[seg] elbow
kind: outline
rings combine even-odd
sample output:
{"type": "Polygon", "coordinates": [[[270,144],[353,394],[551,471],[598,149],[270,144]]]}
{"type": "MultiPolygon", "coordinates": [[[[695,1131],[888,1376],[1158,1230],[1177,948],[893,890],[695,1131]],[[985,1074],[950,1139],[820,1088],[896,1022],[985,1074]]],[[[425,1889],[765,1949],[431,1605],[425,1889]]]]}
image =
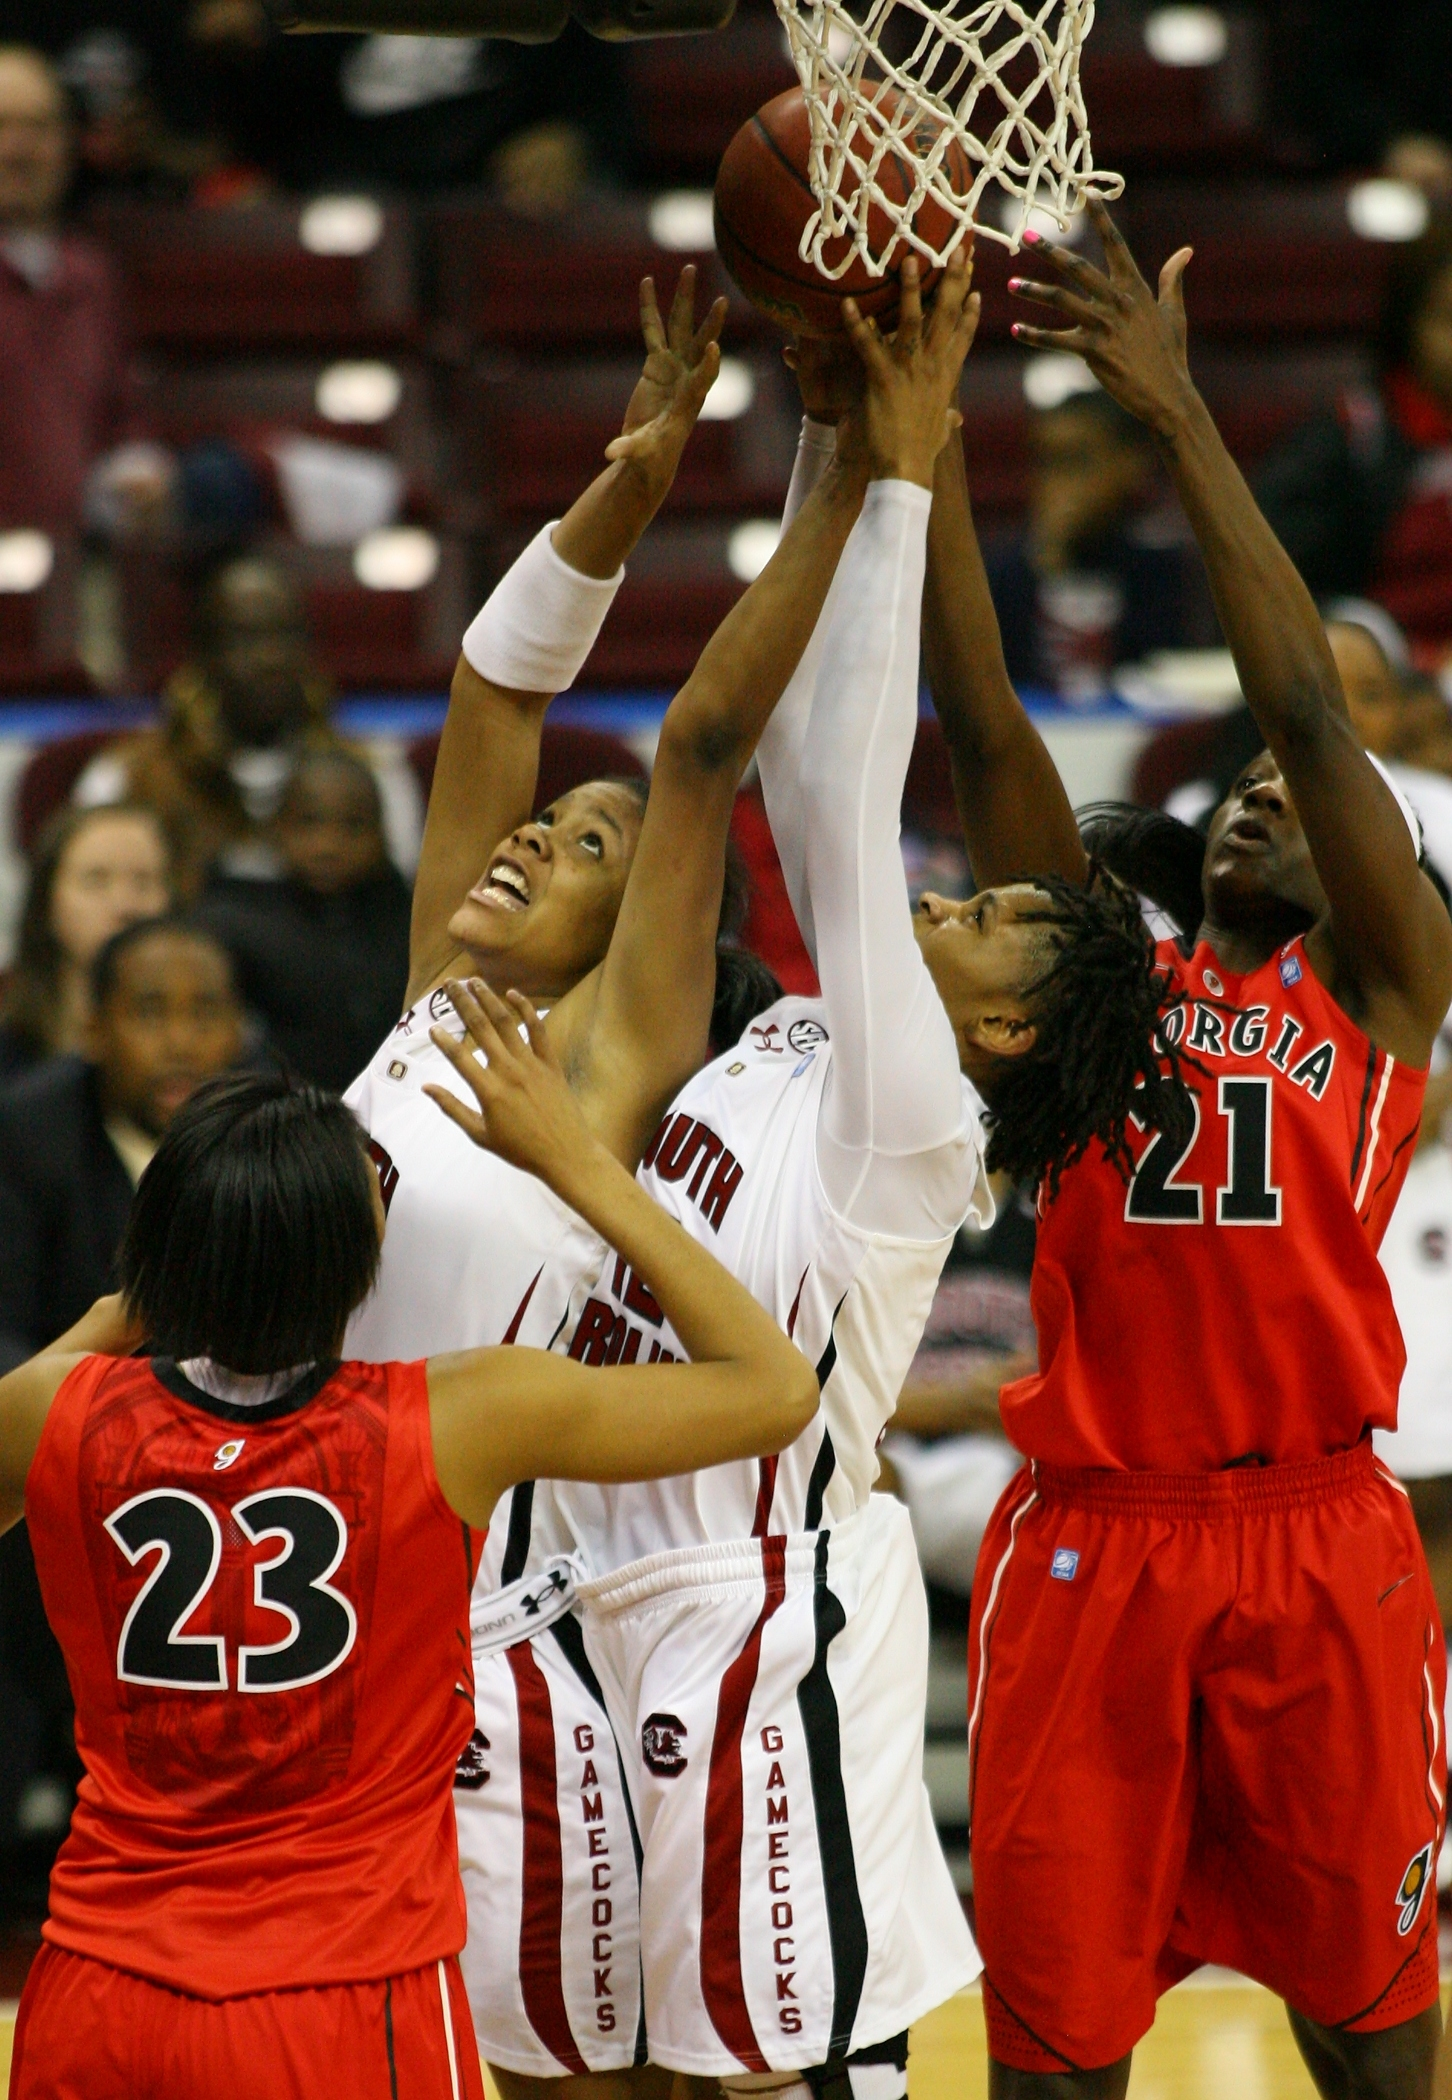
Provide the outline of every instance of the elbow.
{"type": "Polygon", "coordinates": [[[751,749],[730,709],[704,695],[692,695],[690,707],[673,706],[663,722],[655,759],[656,771],[664,764],[684,777],[696,778],[727,775],[734,786],[746,768],[751,749]]]}
{"type": "Polygon", "coordinates": [[[780,1448],[785,1448],[805,1431],[818,1411],[820,1392],[815,1370],[794,1346],[791,1352],[796,1360],[783,1381],[783,1415],[787,1424],[780,1448]]]}

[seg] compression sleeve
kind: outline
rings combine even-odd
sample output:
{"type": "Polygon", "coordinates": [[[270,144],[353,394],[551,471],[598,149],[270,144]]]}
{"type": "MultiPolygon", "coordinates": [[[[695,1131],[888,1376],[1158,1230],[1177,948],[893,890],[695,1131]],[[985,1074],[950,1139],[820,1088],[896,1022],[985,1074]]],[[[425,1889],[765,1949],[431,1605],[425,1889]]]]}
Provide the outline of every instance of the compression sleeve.
{"type": "MultiPolygon", "coordinates": [[[[873,482],[838,569],[838,595],[824,647],[800,765],[807,885],[813,900],[820,980],[833,1052],[816,1140],[824,1192],[837,1212],[860,1227],[908,1239],[936,1239],[960,1226],[979,1188],[979,1134],[966,1097],[951,1024],[916,945],[900,849],[900,804],[918,719],[919,632],[931,491],[896,480],[873,482]]],[[[981,1200],[991,1218],[985,1182],[981,1200]]]]}
{"type": "MultiPolygon", "coordinates": [[[[794,914],[806,948],[816,964],[816,946],[811,900],[807,885],[805,840],[800,796],[800,764],[817,676],[837,586],[835,577],[814,633],[757,746],[757,760],[767,814],[794,914]]],[[[784,533],[816,487],[835,451],[836,427],[804,418],[782,523],[784,533]]]]}

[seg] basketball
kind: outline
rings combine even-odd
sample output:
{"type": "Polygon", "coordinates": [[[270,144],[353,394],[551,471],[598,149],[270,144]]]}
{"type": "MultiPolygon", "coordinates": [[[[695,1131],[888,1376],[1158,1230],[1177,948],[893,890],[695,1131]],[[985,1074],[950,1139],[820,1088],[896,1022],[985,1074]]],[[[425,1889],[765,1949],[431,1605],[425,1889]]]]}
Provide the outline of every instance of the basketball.
{"type": "MultiPolygon", "coordinates": [[[[799,86],[774,97],[737,131],[722,158],[714,191],[716,245],[727,270],[752,304],[787,331],[822,337],[842,333],[842,299],[854,297],[864,314],[889,323],[899,301],[896,271],[874,278],[859,258],[838,279],[827,279],[799,256],[800,237],[817,204],[808,181],[810,122],[804,94],[799,86]]],[[[954,231],[951,216],[930,196],[921,204],[913,224],[934,247],[941,247],[954,231]]],[[[885,194],[905,204],[914,188],[914,171],[900,156],[888,155],[877,175],[885,194]]],[[[966,195],[972,180],[967,154],[955,140],[944,162],[955,189],[966,195]]],[[[870,208],[869,229],[874,252],[884,252],[893,234],[888,216],[876,204],[870,208]]],[[[933,143],[933,119],[921,117],[915,143],[924,154],[933,143]]],[[[929,292],[943,272],[924,263],[921,288],[929,292]]],[[[890,109],[895,91],[882,89],[881,106],[890,109]]],[[[899,267],[906,249],[900,242],[891,260],[899,267]]],[[[847,246],[845,237],[834,245],[839,256],[847,246]]]]}

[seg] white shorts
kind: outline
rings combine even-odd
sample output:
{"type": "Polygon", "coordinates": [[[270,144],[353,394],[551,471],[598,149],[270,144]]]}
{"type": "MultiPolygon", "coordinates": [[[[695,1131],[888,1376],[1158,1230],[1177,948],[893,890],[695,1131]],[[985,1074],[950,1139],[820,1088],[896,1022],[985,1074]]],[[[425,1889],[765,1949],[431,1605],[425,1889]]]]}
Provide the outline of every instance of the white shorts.
{"type": "Polygon", "coordinates": [[[537,2078],[624,2068],[646,2060],[639,1958],[639,1849],[616,1748],[576,1619],[568,1614],[530,1641],[475,1657],[476,1733],[460,1765],[454,1797],[461,1869],[468,1907],[468,1939],[461,1961],[481,2053],[489,2064],[537,2078]]]}
{"type": "Polygon", "coordinates": [[[641,1927],[651,2062],[707,2077],[810,2067],[893,2037],[972,1980],[982,1968],[937,1839],[922,1775],[928,1648],[927,1608],[907,1511],[880,1495],[836,1529],[654,1554],[577,1591],[588,1647],[616,1727],[643,1846],[641,1927]]]}

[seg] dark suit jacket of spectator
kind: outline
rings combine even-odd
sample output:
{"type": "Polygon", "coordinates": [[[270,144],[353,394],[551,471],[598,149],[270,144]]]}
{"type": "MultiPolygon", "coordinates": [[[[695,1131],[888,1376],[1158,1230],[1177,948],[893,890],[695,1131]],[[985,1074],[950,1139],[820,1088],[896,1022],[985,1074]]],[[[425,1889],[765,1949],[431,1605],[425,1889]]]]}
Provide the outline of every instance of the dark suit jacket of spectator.
{"type": "Polygon", "coordinates": [[[301,1076],[340,1093],[365,1066],[401,1014],[408,975],[410,892],[391,866],[349,892],[321,897],[296,882],[214,878],[197,909],[195,917],[232,953],[243,998],[263,1022],[272,1048],[301,1076]]]}
{"type": "Polygon", "coordinates": [[[64,1332],[112,1283],[113,1264],[133,1200],[133,1185],[105,1130],[96,1069],[77,1056],[49,1059],[0,1092],[0,1371],[12,1368],[64,1332]]]}
{"type": "MultiPolygon", "coordinates": [[[[1212,646],[1218,635],[1197,555],[1188,547],[1148,543],[1123,530],[1115,530],[1082,551],[1075,571],[1104,577],[1118,587],[1123,605],[1112,638],[1110,667],[1137,662],[1155,650],[1212,646]]],[[[1029,558],[1025,535],[1017,534],[985,549],[987,571],[1010,678],[1017,687],[1054,687],[1057,681],[1045,643],[1045,624],[1040,604],[1040,580],[1029,558]]]]}
{"type": "Polygon", "coordinates": [[[48,282],[35,287],[0,253],[0,513],[0,527],[36,526],[53,534],[69,534],[79,528],[85,480],[92,462],[126,436],[129,402],[126,354],[115,280],[106,256],[90,243],[67,235],[62,238],[57,266],[48,282]]]}
{"type": "Polygon", "coordinates": [[[1299,428],[1264,461],[1253,482],[1260,506],[1312,592],[1319,597],[1372,596],[1415,638],[1442,645],[1452,636],[1452,530],[1440,475],[1419,490],[1419,468],[1452,449],[1452,419],[1405,372],[1392,372],[1378,389],[1347,388],[1333,413],[1318,415],[1299,428]]]}

